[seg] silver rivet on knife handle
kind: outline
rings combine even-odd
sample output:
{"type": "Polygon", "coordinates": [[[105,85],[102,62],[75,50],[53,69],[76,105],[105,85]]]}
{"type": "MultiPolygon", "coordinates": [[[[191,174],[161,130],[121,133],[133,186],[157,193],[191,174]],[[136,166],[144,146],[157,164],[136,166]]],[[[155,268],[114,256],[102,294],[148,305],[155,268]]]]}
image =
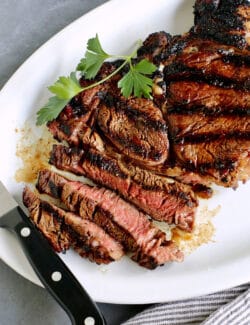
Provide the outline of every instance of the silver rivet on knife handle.
{"type": "Polygon", "coordinates": [[[28,237],[31,233],[31,232],[30,228],[26,227],[23,227],[20,232],[21,236],[24,237],[28,237]]]}
{"type": "Polygon", "coordinates": [[[56,271],[52,273],[51,277],[53,281],[57,282],[61,280],[62,278],[62,276],[61,272],[56,271]]]}
{"type": "Polygon", "coordinates": [[[90,317],[85,318],[84,323],[83,325],[95,325],[95,319],[94,318],[89,316],[90,317]]]}

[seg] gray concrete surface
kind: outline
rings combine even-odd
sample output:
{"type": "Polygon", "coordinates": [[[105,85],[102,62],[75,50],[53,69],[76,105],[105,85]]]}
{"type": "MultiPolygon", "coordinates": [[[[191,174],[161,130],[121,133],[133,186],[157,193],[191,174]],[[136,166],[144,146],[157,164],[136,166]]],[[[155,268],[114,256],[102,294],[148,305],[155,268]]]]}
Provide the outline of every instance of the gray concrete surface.
{"type": "MultiPolygon", "coordinates": [[[[0,0],[0,88],[23,62],[41,45],[53,35],[74,20],[90,10],[107,1],[99,0],[0,0]]],[[[38,287],[24,279],[13,271],[0,260],[0,325],[64,325],[71,324],[64,312],[43,288],[38,287]]],[[[100,307],[110,325],[117,325],[146,307],[144,306],[99,304],[100,307]]]]}

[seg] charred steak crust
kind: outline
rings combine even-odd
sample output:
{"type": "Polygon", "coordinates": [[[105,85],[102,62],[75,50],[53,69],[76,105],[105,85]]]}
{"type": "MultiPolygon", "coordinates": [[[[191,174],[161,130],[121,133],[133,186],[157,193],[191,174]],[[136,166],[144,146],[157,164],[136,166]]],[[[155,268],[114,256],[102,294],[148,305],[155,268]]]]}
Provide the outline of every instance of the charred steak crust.
{"type": "Polygon", "coordinates": [[[205,82],[227,88],[235,87],[240,89],[249,88],[250,78],[249,79],[250,63],[250,51],[242,51],[235,47],[223,44],[210,40],[205,40],[198,38],[194,38],[193,35],[188,35],[184,38],[177,39],[175,44],[173,44],[169,47],[177,47],[182,49],[176,53],[169,50],[169,49],[164,53],[162,61],[164,65],[165,82],[178,81],[188,79],[195,81],[205,82]]]}
{"type": "Polygon", "coordinates": [[[147,37],[143,43],[143,44],[138,50],[137,55],[139,59],[143,59],[143,58],[155,63],[155,64],[159,64],[161,60],[160,61],[160,56],[162,52],[166,49],[167,49],[172,39],[172,36],[168,33],[162,31],[160,32],[156,32],[151,34],[147,37]]]}
{"type": "Polygon", "coordinates": [[[48,240],[55,251],[60,252],[64,251],[72,247],[83,257],[89,258],[89,260],[98,264],[106,264],[119,259],[124,255],[124,252],[121,245],[103,231],[103,229],[99,227],[91,221],[82,219],[77,215],[70,212],[67,212],[51,203],[41,200],[30,189],[26,187],[23,193],[23,201],[29,210],[30,218],[41,232],[48,240]]]}
{"type": "MultiPolygon", "coordinates": [[[[250,52],[248,47],[240,48],[237,44],[224,42],[212,37],[204,37],[197,30],[195,33],[191,32],[182,36],[173,37],[168,46],[162,54],[162,63],[164,67],[164,77],[166,85],[166,100],[162,107],[169,128],[170,156],[174,164],[178,164],[184,169],[196,172],[215,183],[227,187],[237,187],[239,181],[245,182],[249,178],[250,162],[250,116],[249,112],[250,106],[250,52]]],[[[196,0],[195,9],[203,12],[198,20],[212,15],[223,23],[224,16],[234,12],[236,18],[245,22],[250,20],[250,6],[237,2],[226,1],[196,0]],[[210,13],[212,5],[214,12],[210,13]]],[[[236,32],[232,25],[228,32],[236,32]]],[[[248,29],[244,24],[244,33],[248,29]]],[[[242,26],[238,24],[239,32],[242,26]]]]}
{"type": "Polygon", "coordinates": [[[241,49],[250,48],[250,42],[248,34],[249,32],[250,8],[249,1],[245,0],[241,1],[227,0],[197,0],[194,7],[195,21],[195,27],[191,30],[202,38],[213,39],[222,43],[236,46],[241,49]]]}
{"type": "Polygon", "coordinates": [[[166,240],[166,235],[157,228],[153,226],[146,216],[131,205],[123,200],[116,194],[104,188],[94,187],[75,181],[71,181],[59,175],[44,169],[39,175],[37,186],[40,191],[51,195],[56,192],[50,188],[60,187],[57,193],[60,193],[60,198],[67,208],[77,213],[84,219],[91,220],[100,226],[124,246],[127,251],[134,252],[133,258],[141,265],[150,268],[154,268],[169,261],[175,260],[177,261],[182,259],[182,254],[178,249],[173,242],[166,240]]]}
{"type": "Polygon", "coordinates": [[[97,152],[92,149],[86,152],[80,149],[54,145],[51,155],[50,163],[60,169],[67,170],[79,175],[83,175],[93,180],[97,183],[116,191],[127,200],[134,204],[140,209],[156,220],[165,221],[169,223],[174,223],[183,230],[192,231],[194,224],[195,213],[198,202],[190,187],[168,178],[155,175],[153,173],[131,165],[125,164],[120,160],[115,159],[104,154],[97,152]]]}

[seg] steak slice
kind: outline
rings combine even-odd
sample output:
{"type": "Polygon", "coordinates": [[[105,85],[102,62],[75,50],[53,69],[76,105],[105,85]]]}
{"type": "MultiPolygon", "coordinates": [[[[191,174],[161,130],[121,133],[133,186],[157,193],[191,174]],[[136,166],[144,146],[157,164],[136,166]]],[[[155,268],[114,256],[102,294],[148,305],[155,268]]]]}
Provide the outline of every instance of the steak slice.
{"type": "Polygon", "coordinates": [[[195,113],[191,114],[187,110],[185,113],[179,114],[171,113],[173,114],[168,114],[168,120],[171,127],[171,134],[175,142],[181,141],[187,141],[196,137],[198,139],[205,139],[219,137],[225,135],[233,135],[240,134],[242,135],[247,133],[250,134],[250,116],[237,116],[236,114],[222,115],[216,116],[216,114],[207,116],[201,113],[195,113]]]}
{"type": "Polygon", "coordinates": [[[216,116],[223,113],[227,114],[244,115],[250,116],[250,91],[231,89],[225,89],[220,87],[193,81],[188,80],[184,81],[179,81],[171,82],[167,90],[168,103],[167,106],[167,113],[176,113],[178,112],[188,114],[186,113],[192,114],[197,112],[203,114],[216,116]]]}
{"type": "Polygon", "coordinates": [[[98,264],[106,264],[115,260],[119,260],[124,254],[122,246],[111,237],[101,228],[91,221],[84,219],[73,213],[64,211],[64,210],[52,204],[42,200],[27,187],[23,191],[23,201],[29,211],[30,218],[49,242],[56,252],[61,252],[67,250],[72,246],[82,257],[87,257],[89,260],[98,264]]]}
{"type": "Polygon", "coordinates": [[[105,154],[93,150],[85,151],[78,148],[70,148],[63,146],[54,145],[51,155],[50,163],[63,170],[67,170],[79,175],[84,175],[100,185],[105,186],[116,191],[123,197],[135,205],[156,220],[174,223],[180,228],[187,231],[192,231],[194,224],[195,214],[198,202],[189,186],[180,183],[169,178],[158,176],[151,172],[129,164],[125,164],[122,160],[113,158],[105,154]]]}
{"type": "Polygon", "coordinates": [[[182,163],[191,169],[199,170],[201,174],[208,175],[214,178],[214,182],[225,187],[237,187],[239,181],[247,182],[250,174],[250,139],[241,138],[237,136],[231,136],[229,137],[223,137],[216,139],[211,138],[206,141],[201,140],[200,143],[194,139],[190,138],[188,142],[176,144],[174,146],[175,154],[182,163]]]}
{"type": "Polygon", "coordinates": [[[23,191],[23,204],[27,207],[29,212],[29,216],[38,229],[39,229],[48,241],[55,251],[60,252],[65,251],[69,249],[71,245],[71,235],[67,230],[64,224],[63,219],[61,215],[64,214],[64,210],[60,215],[59,209],[55,207],[55,211],[53,214],[53,206],[46,202],[40,200],[38,196],[31,191],[28,187],[25,187],[23,191]]]}
{"type": "Polygon", "coordinates": [[[183,81],[170,82],[168,89],[168,102],[165,116],[169,125],[169,134],[172,144],[172,149],[177,160],[182,166],[206,176],[219,185],[230,187],[237,187],[238,181],[245,181],[249,178],[250,126],[250,92],[245,90],[230,89],[226,89],[216,86],[187,80],[183,81]]]}
{"type": "Polygon", "coordinates": [[[238,136],[220,137],[215,137],[213,140],[212,136],[206,140],[202,135],[201,139],[198,137],[191,137],[184,143],[176,144],[174,147],[176,153],[179,159],[194,165],[196,167],[203,164],[208,164],[212,165],[217,160],[222,162],[225,161],[231,162],[232,164],[241,158],[247,159],[250,152],[250,143],[249,134],[245,134],[245,135],[237,137],[238,136]]]}
{"type": "Polygon", "coordinates": [[[141,98],[131,98],[127,100],[108,96],[108,99],[101,104],[98,111],[97,123],[103,133],[116,148],[124,155],[144,165],[158,165],[163,163],[167,159],[169,146],[166,122],[163,119],[162,113],[158,107],[150,100],[141,98]]]}
{"type": "MultiPolygon", "coordinates": [[[[234,85],[239,88],[250,88],[250,51],[242,51],[234,47],[221,44],[216,42],[193,38],[188,36],[185,44],[180,52],[174,55],[165,55],[164,70],[165,77],[167,81],[175,80],[179,81],[185,79],[204,80],[209,83],[219,84],[228,87],[234,85]]],[[[182,45],[183,40],[177,42],[181,42],[182,45]]]]}
{"type": "Polygon", "coordinates": [[[106,231],[124,246],[126,250],[135,254],[131,257],[141,265],[151,269],[170,261],[180,261],[182,258],[182,254],[178,249],[173,242],[166,240],[166,235],[153,225],[144,214],[122,199],[116,194],[108,189],[90,186],[77,181],[71,181],[55,173],[45,170],[39,173],[37,188],[42,192],[61,199],[68,209],[77,213],[84,219],[88,219],[96,223],[106,231]]]}

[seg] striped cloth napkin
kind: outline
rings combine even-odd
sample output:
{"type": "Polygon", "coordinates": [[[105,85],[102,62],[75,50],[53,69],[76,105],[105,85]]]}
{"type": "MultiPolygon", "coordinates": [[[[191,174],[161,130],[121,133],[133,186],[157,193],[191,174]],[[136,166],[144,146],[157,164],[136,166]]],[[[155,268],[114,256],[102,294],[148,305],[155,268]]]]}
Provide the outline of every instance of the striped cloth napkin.
{"type": "Polygon", "coordinates": [[[227,290],[205,296],[174,302],[170,302],[162,304],[158,304],[145,310],[139,314],[122,324],[124,325],[175,325],[179,324],[192,325],[196,324],[209,325],[250,325],[250,283],[227,290]]]}

